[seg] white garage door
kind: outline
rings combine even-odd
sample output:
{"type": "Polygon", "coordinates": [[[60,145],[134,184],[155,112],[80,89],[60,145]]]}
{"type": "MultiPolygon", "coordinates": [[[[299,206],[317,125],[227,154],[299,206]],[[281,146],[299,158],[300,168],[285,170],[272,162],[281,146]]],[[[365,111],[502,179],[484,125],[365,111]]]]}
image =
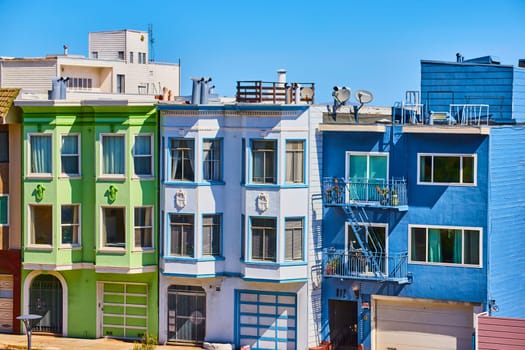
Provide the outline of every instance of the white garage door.
{"type": "Polygon", "coordinates": [[[251,349],[265,349],[296,350],[296,295],[287,293],[260,292],[250,291],[237,291],[237,327],[238,331],[236,339],[239,347],[249,345],[251,349]]]}
{"type": "Polygon", "coordinates": [[[434,350],[472,350],[473,319],[473,307],[462,304],[434,303],[413,301],[405,302],[385,300],[377,300],[375,309],[376,315],[376,335],[375,350],[418,350],[423,349],[434,350]]]}

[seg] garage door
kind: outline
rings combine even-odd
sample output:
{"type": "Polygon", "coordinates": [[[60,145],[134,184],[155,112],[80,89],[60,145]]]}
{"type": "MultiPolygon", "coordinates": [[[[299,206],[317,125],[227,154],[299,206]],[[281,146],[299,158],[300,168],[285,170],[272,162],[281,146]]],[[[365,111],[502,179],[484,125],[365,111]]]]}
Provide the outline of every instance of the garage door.
{"type": "Polygon", "coordinates": [[[116,337],[121,338],[139,338],[148,333],[148,291],[147,284],[137,283],[120,283],[104,282],[102,285],[101,295],[102,301],[101,305],[102,316],[101,318],[102,336],[116,337]]]}
{"type": "Polygon", "coordinates": [[[236,295],[237,315],[236,329],[237,331],[236,342],[238,346],[243,346],[248,345],[253,349],[277,349],[296,350],[296,295],[288,293],[258,292],[250,291],[237,291],[236,295]]]}
{"type": "Polygon", "coordinates": [[[404,302],[385,300],[377,300],[375,309],[376,315],[376,335],[375,350],[418,350],[423,349],[456,350],[472,350],[473,321],[473,307],[461,304],[419,302],[417,301],[404,302]]]}
{"type": "Polygon", "coordinates": [[[13,316],[13,276],[11,275],[0,274],[0,332],[12,332],[13,328],[12,320],[13,316]]]}

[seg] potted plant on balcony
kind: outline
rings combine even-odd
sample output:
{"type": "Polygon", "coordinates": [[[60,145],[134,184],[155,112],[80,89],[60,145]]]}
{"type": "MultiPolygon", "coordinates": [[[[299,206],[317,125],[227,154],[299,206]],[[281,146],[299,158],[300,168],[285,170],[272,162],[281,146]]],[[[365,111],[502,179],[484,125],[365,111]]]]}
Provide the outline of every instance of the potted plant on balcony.
{"type": "Polygon", "coordinates": [[[391,202],[393,206],[398,206],[399,202],[398,194],[396,190],[395,189],[391,191],[391,202]]]}
{"type": "Polygon", "coordinates": [[[326,265],[325,271],[326,275],[334,275],[338,272],[340,264],[340,259],[342,259],[338,256],[335,256],[330,259],[326,265]]]}

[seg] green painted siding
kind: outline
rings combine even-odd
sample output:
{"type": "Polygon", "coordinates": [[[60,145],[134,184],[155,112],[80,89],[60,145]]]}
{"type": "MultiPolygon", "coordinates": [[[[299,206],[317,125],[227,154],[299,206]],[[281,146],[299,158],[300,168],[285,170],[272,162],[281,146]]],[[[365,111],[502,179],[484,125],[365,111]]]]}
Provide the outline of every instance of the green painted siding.
{"type": "MultiPolygon", "coordinates": [[[[157,276],[158,256],[158,183],[157,179],[158,159],[157,113],[154,106],[80,106],[24,106],[23,127],[22,171],[23,177],[22,208],[23,256],[24,265],[23,280],[28,276],[33,268],[55,270],[63,277],[67,286],[67,336],[88,337],[104,336],[102,309],[98,306],[104,297],[100,291],[101,285],[125,282],[144,287],[147,292],[147,299],[142,301],[142,308],[129,308],[130,313],[139,309],[147,310],[147,318],[141,321],[149,334],[158,335],[158,280],[157,276]],[[121,177],[102,176],[103,153],[102,148],[102,135],[121,135],[124,139],[123,159],[125,163],[124,173],[121,177]],[[31,236],[33,229],[31,210],[33,206],[47,206],[52,208],[51,227],[52,245],[34,245],[31,236]],[[51,135],[51,149],[52,175],[37,177],[31,174],[31,157],[42,157],[46,150],[39,146],[40,156],[31,149],[30,142],[32,135],[51,135]],[[124,215],[123,227],[116,226],[125,243],[122,247],[104,247],[103,208],[122,208],[124,215]],[[151,176],[135,176],[134,171],[134,141],[137,134],[151,136],[151,176]],[[79,139],[79,175],[68,176],[62,172],[61,153],[63,135],[76,135],[79,139]],[[151,234],[152,248],[135,248],[135,207],[151,207],[151,234]],[[79,222],[79,244],[62,244],[62,230],[70,230],[79,222]],[[68,214],[65,220],[68,224],[62,227],[62,210],[63,206],[78,205],[79,215],[68,214]],[[116,198],[109,195],[116,188],[116,198]]],[[[38,235],[45,234],[45,225],[38,224],[34,231],[38,235]]],[[[113,336],[137,337],[141,332],[122,334],[115,332],[113,336]]],[[[73,237],[72,231],[68,231],[68,237],[73,237]]],[[[68,150],[68,156],[76,153],[68,150]]],[[[42,218],[43,222],[48,222],[48,218],[42,218]]]]}

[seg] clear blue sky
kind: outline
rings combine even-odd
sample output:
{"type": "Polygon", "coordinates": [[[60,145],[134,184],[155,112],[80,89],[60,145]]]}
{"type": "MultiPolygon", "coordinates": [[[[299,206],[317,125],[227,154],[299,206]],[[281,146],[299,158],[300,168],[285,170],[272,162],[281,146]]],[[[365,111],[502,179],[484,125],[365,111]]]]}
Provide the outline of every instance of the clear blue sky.
{"type": "Polygon", "coordinates": [[[316,102],[330,102],[333,85],[347,86],[354,90],[365,89],[375,93],[374,105],[389,106],[403,98],[405,90],[419,90],[420,59],[455,61],[455,52],[461,52],[466,59],[486,55],[496,55],[503,64],[517,65],[518,59],[525,58],[525,0],[488,1],[484,0],[395,1],[381,0],[302,0],[239,0],[231,1],[185,0],[142,1],[98,0],[0,0],[0,20],[4,33],[0,41],[0,56],[41,57],[51,53],[61,53],[63,44],[68,44],[70,54],[88,55],[88,32],[121,29],[147,30],[150,23],[153,27],[155,60],[159,62],[181,62],[181,89],[183,96],[191,93],[190,77],[211,76],[219,94],[229,96],[234,95],[236,80],[254,80],[275,81],[277,68],[287,69],[288,81],[316,83],[316,102]]]}

